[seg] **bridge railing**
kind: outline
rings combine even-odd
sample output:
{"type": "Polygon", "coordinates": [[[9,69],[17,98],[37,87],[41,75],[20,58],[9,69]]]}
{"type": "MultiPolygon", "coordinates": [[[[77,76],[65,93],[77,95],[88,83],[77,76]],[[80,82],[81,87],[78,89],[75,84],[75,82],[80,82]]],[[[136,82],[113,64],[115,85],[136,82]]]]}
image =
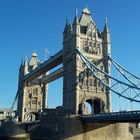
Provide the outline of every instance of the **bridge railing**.
{"type": "Polygon", "coordinates": [[[125,120],[125,121],[130,120],[139,120],[140,122],[140,110],[136,110],[138,111],[130,111],[116,112],[106,113],[92,114],[82,115],[81,118],[83,120],[90,121],[94,121],[101,120],[99,121],[110,120],[114,120],[118,121],[116,120],[120,121],[125,120]]]}

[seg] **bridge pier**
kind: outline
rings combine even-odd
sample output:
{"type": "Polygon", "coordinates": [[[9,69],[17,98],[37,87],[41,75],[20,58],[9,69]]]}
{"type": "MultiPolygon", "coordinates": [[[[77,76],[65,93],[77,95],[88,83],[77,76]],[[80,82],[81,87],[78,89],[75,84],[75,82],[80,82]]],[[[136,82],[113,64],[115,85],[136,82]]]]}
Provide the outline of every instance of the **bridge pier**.
{"type": "Polygon", "coordinates": [[[12,140],[16,139],[20,139],[18,140],[22,139],[29,140],[30,134],[26,131],[25,126],[25,124],[20,123],[16,122],[18,123],[14,122],[16,123],[12,122],[3,122],[1,127],[0,128],[0,140],[3,139],[14,139],[12,140]]]}
{"type": "Polygon", "coordinates": [[[101,123],[85,122],[84,125],[84,140],[122,140],[126,139],[129,140],[133,140],[133,135],[129,130],[129,123],[101,123]]]}
{"type": "Polygon", "coordinates": [[[104,122],[106,123],[100,122],[83,122],[81,121],[79,116],[61,116],[49,115],[51,116],[47,116],[42,122],[41,126],[40,126],[34,130],[31,134],[31,140],[35,138],[36,139],[40,139],[55,140],[122,140],[126,139],[129,140],[133,140],[133,135],[129,130],[129,123],[118,123],[104,122]]]}

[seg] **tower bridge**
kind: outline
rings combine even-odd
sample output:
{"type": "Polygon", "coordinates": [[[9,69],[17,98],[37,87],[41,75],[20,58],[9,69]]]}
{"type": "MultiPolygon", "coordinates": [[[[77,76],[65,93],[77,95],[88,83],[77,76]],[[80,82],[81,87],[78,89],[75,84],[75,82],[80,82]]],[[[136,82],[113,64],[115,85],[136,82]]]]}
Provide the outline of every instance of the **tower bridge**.
{"type": "MultiPolygon", "coordinates": [[[[83,9],[83,11],[81,16],[79,20],[77,13],[72,24],[70,24],[67,19],[63,34],[63,49],[47,60],[45,62],[41,63],[36,53],[33,53],[30,61],[26,60],[20,67],[19,72],[19,84],[17,94],[11,109],[12,110],[15,104],[15,102],[18,98],[18,107],[17,109],[20,121],[23,122],[31,121],[35,119],[39,119],[38,115],[45,111],[47,106],[46,102],[48,94],[48,84],[53,81],[63,76],[63,103],[62,107],[58,108],[57,113],[52,112],[50,111],[55,119],[58,120],[57,115],[60,113],[62,117],[67,116],[77,116],[79,118],[77,123],[74,125],[75,121],[71,120],[64,125],[69,131],[72,127],[71,133],[75,130],[74,127],[78,122],[80,128],[76,128],[81,130],[77,133],[87,133],[87,130],[91,132],[94,130],[93,135],[95,132],[95,128],[94,123],[103,121],[108,123],[117,122],[140,122],[140,111],[118,112],[113,113],[111,106],[111,95],[115,94],[119,97],[123,98],[127,101],[140,103],[139,96],[140,98],[140,78],[131,73],[125,69],[119,64],[111,57],[111,47],[110,34],[108,26],[107,19],[105,22],[104,31],[100,32],[91,15],[90,11],[87,7],[83,9]],[[114,65],[117,71],[121,75],[121,79],[118,79],[110,75],[111,68],[111,64],[114,65]],[[82,125],[83,122],[88,122],[92,123],[92,127],[87,126],[87,127],[82,125]],[[62,66],[55,71],[51,73],[49,73],[50,70],[56,67],[61,64],[62,66]],[[86,104],[89,104],[91,107],[90,113],[87,108],[86,104]],[[69,122],[73,125],[68,126],[69,122]]],[[[55,121],[51,118],[47,117],[47,119],[45,120],[50,128],[56,129],[56,124],[59,128],[60,124],[64,121],[53,122],[55,121]],[[52,125],[49,122],[50,119],[52,121],[52,125]],[[55,127],[52,126],[54,124],[55,127]]],[[[103,131],[106,132],[112,130],[113,135],[117,135],[114,130],[118,128],[117,124],[110,125],[106,128],[103,128],[103,131]]],[[[121,127],[127,129],[127,125],[120,124],[121,127]]],[[[128,132],[124,132],[127,136],[132,134],[128,132]]],[[[99,125],[101,128],[107,125],[101,124],[99,125]]],[[[123,140],[125,136],[121,133],[123,140]]],[[[82,137],[80,134],[80,137],[74,137],[74,139],[82,137]]],[[[49,111],[45,114],[49,116],[49,111]]],[[[106,134],[106,137],[109,138],[110,136],[106,134]]],[[[96,136],[97,139],[100,138],[96,136]]]]}

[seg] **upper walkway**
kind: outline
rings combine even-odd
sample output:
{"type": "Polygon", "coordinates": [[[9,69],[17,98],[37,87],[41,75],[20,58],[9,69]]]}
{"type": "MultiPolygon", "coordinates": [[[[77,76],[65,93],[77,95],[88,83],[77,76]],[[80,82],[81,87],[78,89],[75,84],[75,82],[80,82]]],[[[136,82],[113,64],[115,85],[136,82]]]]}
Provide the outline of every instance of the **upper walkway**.
{"type": "Polygon", "coordinates": [[[39,66],[26,75],[25,76],[23,80],[24,81],[31,79],[32,79],[45,73],[55,67],[62,63],[63,57],[63,50],[60,50],[59,52],[52,56],[47,60],[44,62],[39,66]]]}

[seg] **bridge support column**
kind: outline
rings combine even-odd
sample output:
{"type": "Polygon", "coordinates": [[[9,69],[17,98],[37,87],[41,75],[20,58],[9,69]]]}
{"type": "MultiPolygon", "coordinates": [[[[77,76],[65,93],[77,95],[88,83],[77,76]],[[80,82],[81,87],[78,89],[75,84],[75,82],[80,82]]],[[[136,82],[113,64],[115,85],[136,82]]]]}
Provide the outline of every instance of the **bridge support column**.
{"type": "Polygon", "coordinates": [[[118,123],[104,122],[106,123],[100,122],[83,122],[79,117],[74,115],[66,116],[65,117],[60,115],[61,116],[55,115],[48,115],[43,121],[39,127],[32,132],[31,137],[32,138],[45,139],[50,140],[54,139],[55,140],[133,140],[133,136],[131,132],[129,130],[129,123],[118,123]]]}
{"type": "Polygon", "coordinates": [[[84,140],[125,140],[125,139],[129,140],[133,140],[133,136],[129,130],[129,123],[100,123],[86,122],[88,123],[84,123],[84,140]]]}
{"type": "Polygon", "coordinates": [[[44,110],[45,108],[48,107],[48,99],[47,99],[48,98],[48,84],[43,84],[41,85],[42,93],[44,95],[42,96],[42,110],[44,110]],[[46,100],[47,99],[47,100],[46,100]],[[47,102],[46,102],[47,101],[47,102]]]}

